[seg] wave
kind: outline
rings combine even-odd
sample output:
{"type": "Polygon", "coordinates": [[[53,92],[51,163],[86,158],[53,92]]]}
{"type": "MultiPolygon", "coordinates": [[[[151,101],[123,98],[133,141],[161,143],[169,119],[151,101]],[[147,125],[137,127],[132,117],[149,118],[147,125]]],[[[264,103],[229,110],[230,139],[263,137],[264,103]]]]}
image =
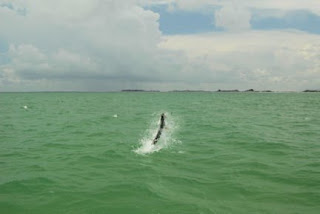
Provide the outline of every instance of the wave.
{"type": "Polygon", "coordinates": [[[137,154],[147,154],[159,151],[164,148],[166,148],[178,141],[174,139],[173,135],[175,132],[178,126],[177,126],[175,121],[171,114],[167,112],[165,112],[166,119],[165,120],[165,127],[157,144],[153,145],[152,143],[158,131],[160,124],[160,117],[161,113],[156,113],[154,114],[154,118],[150,123],[149,127],[145,132],[140,140],[140,147],[134,150],[137,154]]]}

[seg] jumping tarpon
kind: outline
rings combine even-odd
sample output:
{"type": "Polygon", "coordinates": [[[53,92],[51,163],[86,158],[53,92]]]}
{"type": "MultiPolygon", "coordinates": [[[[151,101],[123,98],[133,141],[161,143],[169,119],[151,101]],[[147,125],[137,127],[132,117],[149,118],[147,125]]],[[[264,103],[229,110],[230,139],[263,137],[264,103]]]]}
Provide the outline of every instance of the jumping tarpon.
{"type": "Polygon", "coordinates": [[[160,122],[160,126],[156,136],[153,141],[152,144],[155,145],[158,141],[159,140],[162,133],[162,131],[165,125],[165,114],[163,113],[162,112],[160,122]]]}

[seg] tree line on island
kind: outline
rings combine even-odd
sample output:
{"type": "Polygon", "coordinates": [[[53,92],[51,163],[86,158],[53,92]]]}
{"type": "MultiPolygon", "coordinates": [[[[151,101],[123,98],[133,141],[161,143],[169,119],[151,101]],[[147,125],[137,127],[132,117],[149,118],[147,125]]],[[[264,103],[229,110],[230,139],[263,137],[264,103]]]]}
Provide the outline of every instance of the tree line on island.
{"type": "MultiPolygon", "coordinates": [[[[256,92],[271,93],[275,91],[269,90],[265,90],[257,91],[259,90],[250,89],[243,91],[237,90],[239,89],[227,90],[223,90],[219,89],[216,91],[198,90],[172,90],[167,92],[227,92],[231,93],[242,92],[256,92]]],[[[121,92],[162,92],[159,90],[151,90],[133,89],[123,89],[125,90],[121,90],[121,92]]],[[[310,89],[302,91],[303,92],[320,92],[320,90],[308,90],[310,89]]]]}

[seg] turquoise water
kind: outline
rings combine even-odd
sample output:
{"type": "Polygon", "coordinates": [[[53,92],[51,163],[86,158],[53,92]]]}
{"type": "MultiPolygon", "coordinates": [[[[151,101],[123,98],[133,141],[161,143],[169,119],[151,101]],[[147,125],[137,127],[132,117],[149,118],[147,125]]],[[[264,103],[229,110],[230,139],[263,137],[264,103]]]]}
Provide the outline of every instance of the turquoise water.
{"type": "Polygon", "coordinates": [[[8,214],[13,213],[144,213],[151,214],[178,213],[244,213],[320,213],[320,94],[304,93],[0,93],[0,213],[8,214]],[[151,141],[157,131],[161,112],[166,112],[166,128],[157,145],[152,146],[151,141]]]}

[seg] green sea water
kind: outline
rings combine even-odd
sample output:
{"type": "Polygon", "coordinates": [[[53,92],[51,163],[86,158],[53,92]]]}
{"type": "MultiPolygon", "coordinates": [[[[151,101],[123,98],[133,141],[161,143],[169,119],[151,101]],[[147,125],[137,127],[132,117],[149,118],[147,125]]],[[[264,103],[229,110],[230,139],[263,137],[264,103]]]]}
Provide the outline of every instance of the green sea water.
{"type": "Polygon", "coordinates": [[[257,213],[284,214],[288,213],[315,214],[320,212],[320,94],[314,93],[0,93],[0,214],[20,213],[51,214],[65,213],[72,214],[91,213],[184,214],[231,213],[240,214],[257,213]],[[160,114],[166,113],[166,126],[157,145],[150,145],[158,129],[160,114]]]}

